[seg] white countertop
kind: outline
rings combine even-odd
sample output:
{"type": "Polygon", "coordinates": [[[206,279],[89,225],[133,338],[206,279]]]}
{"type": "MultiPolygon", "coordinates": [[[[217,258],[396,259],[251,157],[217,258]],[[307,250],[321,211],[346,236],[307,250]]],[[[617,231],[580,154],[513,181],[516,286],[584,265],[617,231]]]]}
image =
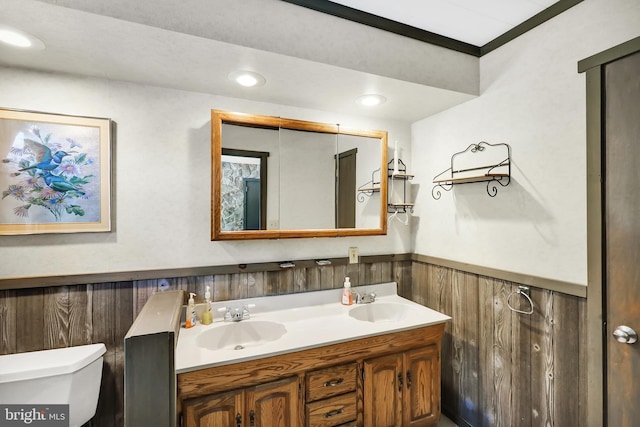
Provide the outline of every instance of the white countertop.
{"type": "Polygon", "coordinates": [[[370,305],[393,304],[404,305],[400,318],[377,322],[358,320],[348,315],[350,310],[366,306],[365,304],[354,304],[346,307],[340,303],[342,289],[338,289],[213,303],[214,322],[209,325],[198,324],[189,330],[181,327],[176,348],[176,373],[178,374],[205,368],[237,363],[378,335],[411,329],[445,322],[452,319],[446,315],[398,296],[396,282],[376,285],[353,287],[361,293],[376,292],[376,300],[370,305]],[[212,350],[199,345],[205,342],[212,329],[245,324],[244,328],[252,328],[251,321],[256,326],[262,322],[277,322],[277,332],[284,332],[280,338],[269,342],[262,342],[258,345],[248,344],[238,351],[232,348],[212,350]],[[248,304],[255,304],[255,308],[250,309],[251,318],[237,322],[223,322],[223,313],[216,311],[220,308],[228,306],[235,308],[248,304]]]}

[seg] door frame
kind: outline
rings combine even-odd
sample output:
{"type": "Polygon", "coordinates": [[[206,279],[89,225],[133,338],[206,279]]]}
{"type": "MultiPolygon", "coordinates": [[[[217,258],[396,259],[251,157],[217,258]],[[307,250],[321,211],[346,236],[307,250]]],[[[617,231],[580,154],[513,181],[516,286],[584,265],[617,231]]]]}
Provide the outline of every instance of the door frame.
{"type": "Polygon", "coordinates": [[[588,427],[599,427],[607,424],[606,389],[606,326],[604,264],[603,239],[605,231],[603,221],[602,150],[604,142],[603,109],[604,96],[603,71],[606,64],[640,51],[640,36],[624,43],[582,60],[578,62],[578,73],[586,73],[587,163],[587,247],[588,284],[587,289],[587,377],[587,413],[588,427]]]}

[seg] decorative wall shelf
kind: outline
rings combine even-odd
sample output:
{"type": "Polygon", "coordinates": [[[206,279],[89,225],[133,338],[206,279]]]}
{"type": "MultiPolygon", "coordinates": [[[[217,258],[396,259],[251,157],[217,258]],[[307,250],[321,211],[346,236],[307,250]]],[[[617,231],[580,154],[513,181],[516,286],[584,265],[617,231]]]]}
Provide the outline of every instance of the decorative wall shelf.
{"type": "Polygon", "coordinates": [[[495,197],[498,190],[497,184],[505,188],[510,182],[510,166],[511,150],[509,145],[504,143],[496,144],[489,144],[483,141],[477,144],[472,144],[465,150],[452,155],[450,168],[437,175],[433,179],[434,186],[432,190],[432,197],[437,200],[441,197],[441,190],[450,191],[454,185],[478,182],[487,182],[487,192],[490,197],[495,197]]]}
{"type": "Polygon", "coordinates": [[[372,179],[361,186],[357,190],[357,201],[361,203],[365,202],[365,196],[369,197],[376,193],[380,192],[380,175],[381,177],[380,169],[376,169],[376,170],[372,172],[372,179]]]}
{"type": "MultiPolygon", "coordinates": [[[[395,159],[392,159],[388,164],[387,170],[388,172],[388,180],[398,181],[402,181],[402,202],[392,202],[393,196],[393,191],[389,191],[388,213],[405,213],[408,211],[413,212],[414,204],[407,202],[407,181],[413,179],[414,175],[407,174],[407,170],[406,166],[401,159],[397,159],[397,167],[394,169],[394,163],[395,159]]],[[[393,185],[388,188],[392,189],[393,185]]]]}

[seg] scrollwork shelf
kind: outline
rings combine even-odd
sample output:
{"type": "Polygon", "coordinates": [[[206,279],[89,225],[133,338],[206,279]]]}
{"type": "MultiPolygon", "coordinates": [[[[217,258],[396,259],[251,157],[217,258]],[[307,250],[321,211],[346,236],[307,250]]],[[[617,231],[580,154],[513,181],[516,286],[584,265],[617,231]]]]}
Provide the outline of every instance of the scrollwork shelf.
{"type": "Polygon", "coordinates": [[[491,197],[495,197],[498,191],[498,184],[505,188],[510,182],[510,169],[511,149],[509,145],[504,143],[492,144],[483,141],[476,144],[469,145],[466,150],[453,154],[451,158],[451,167],[433,178],[434,186],[432,190],[432,197],[437,200],[443,195],[440,190],[451,191],[454,185],[478,182],[487,182],[487,194],[491,197]]]}

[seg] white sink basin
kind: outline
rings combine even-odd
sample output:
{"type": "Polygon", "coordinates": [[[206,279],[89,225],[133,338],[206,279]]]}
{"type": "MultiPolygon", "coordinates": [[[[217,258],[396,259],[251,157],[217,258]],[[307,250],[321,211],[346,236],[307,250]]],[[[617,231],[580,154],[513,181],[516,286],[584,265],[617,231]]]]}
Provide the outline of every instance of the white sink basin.
{"type": "Polygon", "coordinates": [[[211,350],[241,350],[250,347],[254,347],[277,340],[286,333],[286,329],[284,325],[280,323],[268,321],[246,321],[230,323],[210,329],[201,333],[198,337],[196,342],[198,346],[211,350]]]}
{"type": "Polygon", "coordinates": [[[411,314],[412,309],[413,308],[404,304],[375,302],[373,303],[364,305],[360,305],[354,308],[349,311],[349,316],[361,321],[374,322],[388,322],[402,320],[411,314]]]}

